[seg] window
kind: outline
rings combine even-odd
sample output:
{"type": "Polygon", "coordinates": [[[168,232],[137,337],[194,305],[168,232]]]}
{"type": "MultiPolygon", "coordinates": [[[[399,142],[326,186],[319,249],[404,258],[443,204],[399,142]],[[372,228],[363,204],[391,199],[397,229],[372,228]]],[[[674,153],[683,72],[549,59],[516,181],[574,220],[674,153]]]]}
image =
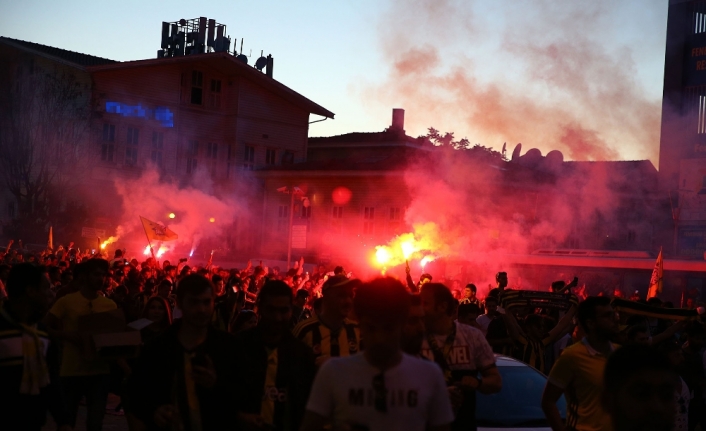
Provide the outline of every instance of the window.
{"type": "Polygon", "coordinates": [[[275,165],[276,163],[276,150],[272,149],[267,149],[266,152],[266,162],[264,162],[268,165],[275,165]]]}
{"type": "Polygon", "coordinates": [[[290,209],[289,205],[279,205],[278,210],[277,230],[280,232],[286,232],[288,228],[289,222],[289,209],[290,209]]]}
{"type": "Polygon", "coordinates": [[[255,148],[251,146],[250,146],[245,146],[244,163],[244,168],[247,170],[254,170],[255,148]]]}
{"type": "Polygon", "coordinates": [[[207,152],[206,157],[209,158],[216,159],[217,157],[218,144],[217,143],[209,142],[207,145],[207,152]]]}
{"type": "Polygon", "coordinates": [[[125,159],[125,163],[129,165],[134,165],[137,163],[138,153],[139,129],[128,127],[127,134],[126,146],[125,159]]]}
{"type": "Polygon", "coordinates": [[[202,104],[203,92],[203,73],[199,71],[193,71],[192,74],[191,97],[191,104],[200,105],[202,104]]]}
{"type": "Polygon", "coordinates": [[[374,232],[374,207],[364,207],[364,214],[363,233],[367,235],[372,235],[374,232]]]}
{"type": "Polygon", "coordinates": [[[103,141],[106,142],[114,142],[115,140],[115,125],[105,123],[103,129],[103,141]]]}
{"type": "Polygon", "coordinates": [[[397,207],[390,207],[390,214],[388,226],[388,233],[392,235],[396,235],[401,233],[401,208],[397,207]]]}
{"type": "Polygon", "coordinates": [[[9,202],[7,206],[7,214],[8,218],[13,219],[15,218],[15,213],[16,215],[15,208],[15,203],[13,202],[9,202]]]}
{"type": "Polygon", "coordinates": [[[151,161],[157,166],[161,167],[163,166],[162,162],[163,152],[163,137],[164,139],[163,133],[159,132],[153,132],[152,137],[151,157],[151,161]]]}
{"type": "Polygon", "coordinates": [[[284,165],[293,164],[294,162],[294,154],[293,152],[289,150],[285,150],[282,157],[282,164],[284,165]]]}
{"type": "Polygon", "coordinates": [[[101,149],[101,160],[104,161],[112,162],[114,158],[115,126],[116,125],[105,123],[103,129],[101,149]]]}
{"type": "Polygon", "coordinates": [[[187,150],[186,173],[190,174],[195,172],[197,168],[197,159],[198,155],[199,147],[198,141],[192,140],[188,141],[187,150]]]}
{"type": "Polygon", "coordinates": [[[221,104],[221,80],[212,79],[210,82],[211,83],[210,90],[210,106],[213,108],[220,108],[221,104]]]}
{"type": "Polygon", "coordinates": [[[231,174],[231,170],[233,165],[235,152],[233,146],[234,145],[227,145],[227,158],[226,175],[226,179],[229,179],[231,174]]]}

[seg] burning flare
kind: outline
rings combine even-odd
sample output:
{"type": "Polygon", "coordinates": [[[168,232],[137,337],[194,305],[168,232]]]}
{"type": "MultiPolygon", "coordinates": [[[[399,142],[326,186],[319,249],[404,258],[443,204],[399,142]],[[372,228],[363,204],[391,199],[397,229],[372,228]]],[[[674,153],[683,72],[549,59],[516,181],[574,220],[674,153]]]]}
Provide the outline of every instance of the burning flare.
{"type": "Polygon", "coordinates": [[[120,237],[112,236],[111,236],[100,244],[100,249],[103,250],[110,244],[116,242],[119,238],[120,237]]]}

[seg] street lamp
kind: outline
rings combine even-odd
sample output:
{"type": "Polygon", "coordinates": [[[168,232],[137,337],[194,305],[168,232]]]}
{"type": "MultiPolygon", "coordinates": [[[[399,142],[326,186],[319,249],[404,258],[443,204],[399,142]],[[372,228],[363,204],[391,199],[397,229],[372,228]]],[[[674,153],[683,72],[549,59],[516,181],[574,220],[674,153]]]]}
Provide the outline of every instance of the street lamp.
{"type": "Polygon", "coordinates": [[[293,220],[294,203],[294,199],[296,195],[300,200],[308,199],[300,188],[295,186],[293,187],[284,186],[277,189],[278,192],[286,194],[290,194],[291,198],[290,200],[289,217],[288,245],[287,250],[287,268],[289,269],[291,266],[292,236],[293,220]]]}

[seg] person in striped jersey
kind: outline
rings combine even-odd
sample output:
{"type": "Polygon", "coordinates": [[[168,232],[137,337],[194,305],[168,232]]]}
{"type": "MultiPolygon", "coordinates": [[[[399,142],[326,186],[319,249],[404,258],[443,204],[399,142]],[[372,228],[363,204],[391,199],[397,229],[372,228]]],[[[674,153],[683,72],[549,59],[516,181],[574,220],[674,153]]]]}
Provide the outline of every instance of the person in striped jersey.
{"type": "Polygon", "coordinates": [[[328,279],[322,287],[323,296],[321,313],[298,324],[293,331],[294,335],[310,347],[315,355],[317,367],[321,365],[328,359],[332,357],[349,356],[358,353],[360,349],[360,333],[357,324],[347,318],[352,309],[353,289],[361,283],[357,280],[350,280],[343,276],[335,276],[328,279]]]}
{"type": "Polygon", "coordinates": [[[40,431],[45,421],[48,408],[52,411],[60,430],[70,429],[67,412],[62,408],[62,401],[58,391],[50,390],[50,378],[46,355],[49,344],[49,337],[39,322],[48,310],[51,299],[50,282],[39,267],[28,263],[14,266],[8,275],[7,284],[8,301],[0,309],[0,398],[0,418],[3,429],[40,431]]]}

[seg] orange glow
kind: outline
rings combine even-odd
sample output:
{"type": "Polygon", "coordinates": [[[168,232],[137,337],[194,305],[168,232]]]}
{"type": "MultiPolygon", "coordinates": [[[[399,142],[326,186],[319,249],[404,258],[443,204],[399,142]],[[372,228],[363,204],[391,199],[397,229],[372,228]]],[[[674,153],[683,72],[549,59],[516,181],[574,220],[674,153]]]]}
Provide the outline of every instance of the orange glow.
{"type": "Polygon", "coordinates": [[[176,214],[172,212],[168,214],[168,216],[170,219],[174,219],[176,218],[176,214]]]}
{"type": "Polygon", "coordinates": [[[148,255],[150,255],[150,246],[148,246],[150,245],[146,246],[143,252],[143,254],[147,256],[148,255]]]}
{"type": "Polygon", "coordinates": [[[422,268],[429,262],[444,254],[447,247],[441,239],[439,233],[438,226],[433,223],[415,224],[413,232],[408,232],[397,236],[391,240],[385,245],[380,245],[376,247],[376,259],[379,265],[383,265],[389,268],[400,265],[411,259],[421,259],[422,268]]]}
{"type": "Polygon", "coordinates": [[[215,218],[213,217],[212,216],[209,220],[210,223],[215,223],[215,218]]]}
{"type": "Polygon", "coordinates": [[[435,260],[436,258],[436,257],[432,255],[428,255],[421,259],[420,264],[423,270],[425,268],[426,264],[435,260]]]}
{"type": "Polygon", "coordinates": [[[111,236],[100,244],[100,249],[104,250],[109,244],[113,243],[118,240],[119,237],[117,237],[111,236]]]}

